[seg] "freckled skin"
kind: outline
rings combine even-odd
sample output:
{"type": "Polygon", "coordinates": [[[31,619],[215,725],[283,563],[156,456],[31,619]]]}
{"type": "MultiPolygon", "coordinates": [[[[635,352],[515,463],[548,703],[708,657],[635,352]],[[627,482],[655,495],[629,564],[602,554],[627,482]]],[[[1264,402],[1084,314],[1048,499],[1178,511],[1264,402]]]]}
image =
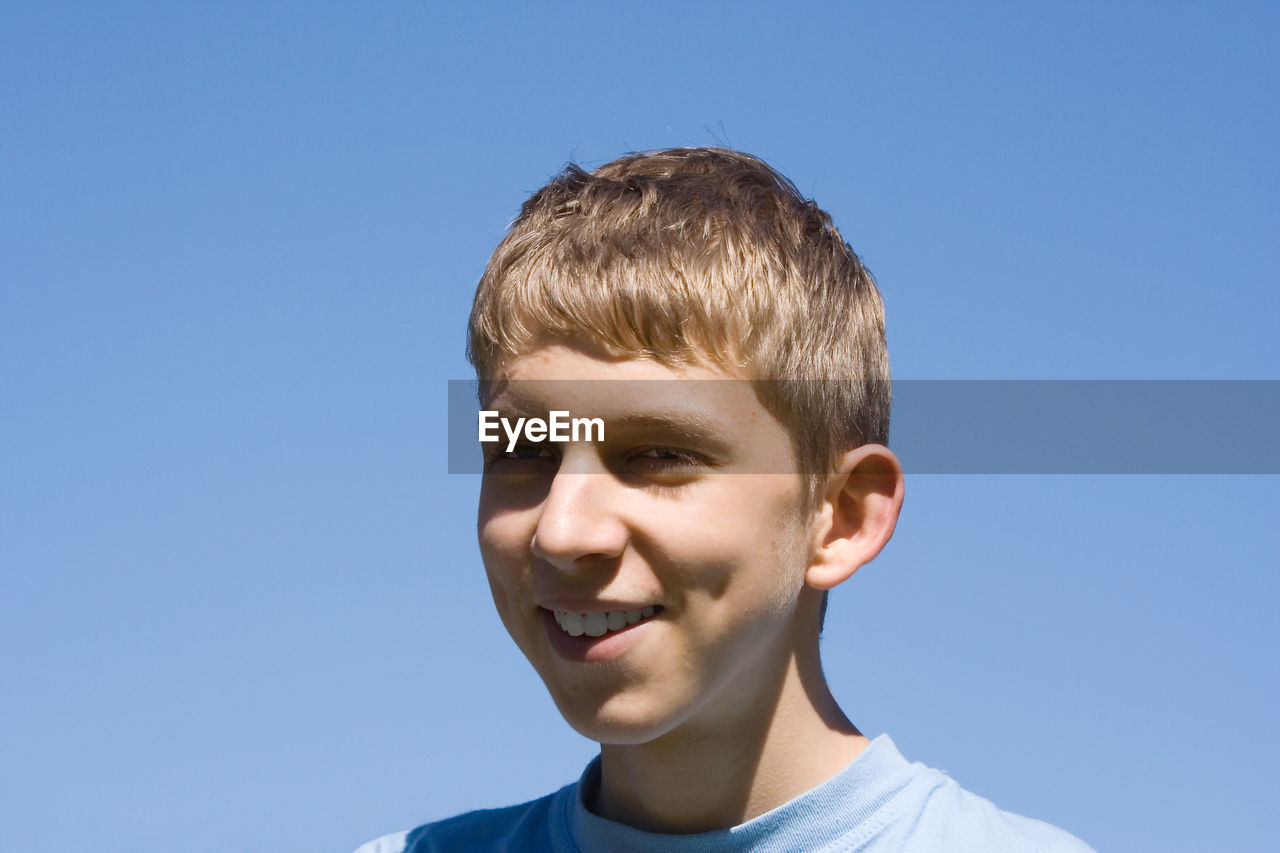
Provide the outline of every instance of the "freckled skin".
{"type": "Polygon", "coordinates": [[[677,387],[678,401],[672,399],[673,383],[628,383],[624,395],[613,384],[529,382],[525,380],[608,380],[738,379],[719,369],[701,366],[670,367],[648,360],[618,358],[555,343],[509,361],[502,377],[518,382],[536,405],[605,419],[606,442],[558,444],[554,461],[500,463],[485,474],[479,508],[479,542],[495,603],[507,630],[540,675],[565,719],[583,735],[606,744],[641,744],[678,732],[718,726],[755,707],[768,714],[798,643],[817,627],[796,616],[813,538],[810,522],[797,511],[805,496],[788,433],[759,402],[749,382],[693,382],[677,387]],[[537,600],[554,595],[659,603],[664,607],[637,642],[618,658],[602,663],[567,662],[550,646],[537,600]],[[643,442],[643,432],[611,440],[609,424],[630,413],[662,414],[677,404],[681,411],[698,413],[727,441],[714,464],[667,466],[664,454],[643,442]]]}

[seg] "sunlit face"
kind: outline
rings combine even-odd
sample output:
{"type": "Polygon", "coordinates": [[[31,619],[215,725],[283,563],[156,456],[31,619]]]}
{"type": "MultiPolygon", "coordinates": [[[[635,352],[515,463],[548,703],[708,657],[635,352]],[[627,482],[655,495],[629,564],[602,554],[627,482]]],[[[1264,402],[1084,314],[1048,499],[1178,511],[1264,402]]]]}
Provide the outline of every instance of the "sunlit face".
{"type": "Polygon", "coordinates": [[[798,624],[797,607],[812,542],[810,519],[801,512],[805,494],[788,433],[760,403],[748,381],[680,382],[739,378],[711,366],[670,367],[645,359],[611,359],[590,350],[555,343],[508,362],[501,378],[509,380],[485,408],[544,417],[551,409],[604,419],[605,441],[526,444],[507,454],[505,442],[489,447],[479,506],[479,542],[496,606],[507,629],[542,678],[562,714],[581,734],[604,743],[644,743],[685,726],[714,726],[768,702],[801,635],[817,627],[798,624]]]}

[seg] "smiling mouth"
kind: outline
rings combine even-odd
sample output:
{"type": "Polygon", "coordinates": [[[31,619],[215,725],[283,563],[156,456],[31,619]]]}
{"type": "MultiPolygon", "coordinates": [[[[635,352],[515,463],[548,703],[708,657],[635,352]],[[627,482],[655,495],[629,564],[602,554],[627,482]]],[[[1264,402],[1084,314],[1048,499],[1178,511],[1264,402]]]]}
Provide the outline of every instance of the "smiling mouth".
{"type": "Polygon", "coordinates": [[[586,636],[595,638],[626,629],[651,617],[662,610],[661,606],[650,605],[643,608],[625,611],[617,611],[586,613],[569,612],[556,610],[553,614],[556,622],[565,633],[573,637],[586,636]]]}

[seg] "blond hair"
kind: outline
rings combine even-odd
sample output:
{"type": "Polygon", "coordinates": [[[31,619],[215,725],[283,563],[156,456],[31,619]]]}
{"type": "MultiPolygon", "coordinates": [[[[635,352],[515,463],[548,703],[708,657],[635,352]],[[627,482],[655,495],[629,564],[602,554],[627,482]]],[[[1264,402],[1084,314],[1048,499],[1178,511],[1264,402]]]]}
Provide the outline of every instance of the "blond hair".
{"type": "Polygon", "coordinates": [[[492,256],[478,286],[471,315],[468,355],[482,380],[493,378],[506,360],[554,339],[587,339],[611,351],[675,364],[712,363],[754,380],[760,400],[791,433],[802,473],[826,474],[836,453],[868,443],[887,443],[890,406],[889,373],[882,302],[873,279],[824,211],[801,195],[789,180],[756,157],[723,148],[679,148],[630,154],[589,172],[572,164],[531,197],[492,256]]]}

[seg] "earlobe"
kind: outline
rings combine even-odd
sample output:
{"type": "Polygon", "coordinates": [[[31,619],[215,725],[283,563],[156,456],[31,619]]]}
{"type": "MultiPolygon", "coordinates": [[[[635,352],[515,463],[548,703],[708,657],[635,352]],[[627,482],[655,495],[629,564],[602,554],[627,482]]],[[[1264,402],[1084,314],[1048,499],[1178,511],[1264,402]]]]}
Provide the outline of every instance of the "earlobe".
{"type": "Polygon", "coordinates": [[[807,585],[819,590],[829,590],[853,575],[856,570],[876,556],[892,536],[903,502],[905,484],[901,465],[893,453],[882,445],[865,445],[846,453],[838,460],[815,518],[815,540],[814,555],[805,577],[807,585]]]}

